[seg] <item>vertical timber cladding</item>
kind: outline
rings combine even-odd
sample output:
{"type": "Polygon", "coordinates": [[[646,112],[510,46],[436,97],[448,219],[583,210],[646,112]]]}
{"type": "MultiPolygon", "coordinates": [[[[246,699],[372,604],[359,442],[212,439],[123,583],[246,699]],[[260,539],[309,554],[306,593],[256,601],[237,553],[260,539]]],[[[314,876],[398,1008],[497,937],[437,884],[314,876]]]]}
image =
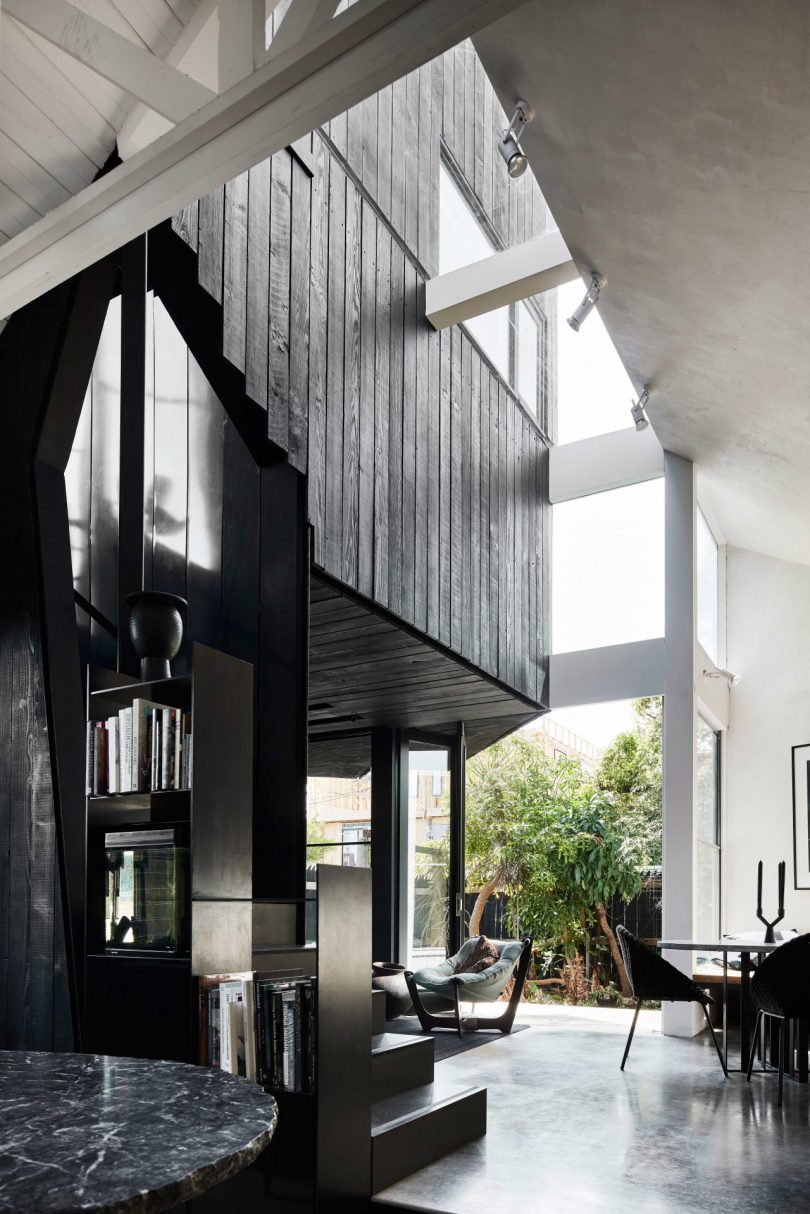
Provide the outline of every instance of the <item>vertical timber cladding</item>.
{"type": "MultiPolygon", "coordinates": [[[[314,530],[314,564],[534,700],[542,697],[547,647],[547,440],[461,327],[437,333],[423,320],[422,283],[438,266],[439,160],[442,143],[475,194],[496,238],[506,247],[545,230],[546,207],[532,174],[511,182],[496,151],[497,132],[507,121],[468,41],[338,117],[319,131],[176,216],[173,229],[198,252],[198,280],[223,306],[223,352],[245,375],[248,394],[268,411],[268,434],[308,476],[308,514],[314,530]]],[[[544,366],[543,382],[554,387],[544,366]]],[[[549,330],[556,321],[548,306],[549,330]]]]}

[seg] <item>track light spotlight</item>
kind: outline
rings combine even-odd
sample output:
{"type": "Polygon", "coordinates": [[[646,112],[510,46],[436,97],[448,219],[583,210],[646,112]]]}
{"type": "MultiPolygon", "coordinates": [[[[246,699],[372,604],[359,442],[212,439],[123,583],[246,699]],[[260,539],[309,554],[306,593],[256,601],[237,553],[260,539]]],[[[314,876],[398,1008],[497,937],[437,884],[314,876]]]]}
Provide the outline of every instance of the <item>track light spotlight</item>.
{"type": "Polygon", "coordinates": [[[729,687],[736,686],[740,681],[741,675],[733,673],[725,669],[703,669],[703,677],[717,679],[724,679],[727,683],[729,687]]]}
{"type": "Polygon", "coordinates": [[[649,423],[645,410],[649,399],[650,391],[649,385],[645,384],[638,400],[631,404],[631,414],[637,431],[640,431],[648,427],[649,423]]]}
{"type": "Polygon", "coordinates": [[[594,271],[591,276],[591,283],[582,302],[567,320],[568,325],[577,333],[580,329],[581,325],[591,312],[598,302],[601,290],[607,285],[607,278],[594,271]]]}
{"type": "Polygon", "coordinates": [[[501,132],[498,145],[500,153],[506,164],[508,175],[512,178],[520,177],[525,171],[528,166],[528,160],[520,145],[520,139],[527,124],[532,121],[535,112],[533,107],[526,101],[519,99],[515,102],[515,111],[507,129],[501,132]]]}

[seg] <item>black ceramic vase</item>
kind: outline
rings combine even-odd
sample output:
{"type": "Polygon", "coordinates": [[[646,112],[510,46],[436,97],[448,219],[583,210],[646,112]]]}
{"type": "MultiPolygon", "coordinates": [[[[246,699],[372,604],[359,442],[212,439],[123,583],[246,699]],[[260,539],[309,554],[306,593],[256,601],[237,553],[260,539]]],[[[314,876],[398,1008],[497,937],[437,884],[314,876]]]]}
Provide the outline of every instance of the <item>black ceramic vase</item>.
{"type": "Polygon", "coordinates": [[[183,613],[187,607],[186,600],[170,593],[143,590],[128,594],[126,601],[130,608],[129,628],[132,645],[141,661],[141,678],[143,682],[171,678],[170,662],[178,653],[183,637],[183,613]]]}
{"type": "Polygon", "coordinates": [[[386,1007],[386,1019],[391,1020],[395,1019],[409,1011],[412,1006],[412,1000],[404,977],[405,967],[394,963],[382,962],[372,963],[372,988],[385,991],[386,1007]]]}

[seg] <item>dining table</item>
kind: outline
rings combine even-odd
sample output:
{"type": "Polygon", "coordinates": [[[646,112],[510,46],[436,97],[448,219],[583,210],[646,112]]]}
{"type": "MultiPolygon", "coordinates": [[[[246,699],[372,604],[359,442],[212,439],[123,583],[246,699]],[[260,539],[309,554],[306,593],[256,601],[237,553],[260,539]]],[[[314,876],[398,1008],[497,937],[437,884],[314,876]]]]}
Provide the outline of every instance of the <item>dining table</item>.
{"type": "MultiPolygon", "coordinates": [[[[722,959],[722,1000],[722,1048],[727,1070],[747,1072],[751,1040],[751,1034],[754,1009],[751,994],[751,977],[759,960],[779,947],[783,941],[771,942],[734,939],[717,939],[698,938],[693,940],[664,938],[657,941],[657,946],[662,952],[679,951],[719,954],[722,959]],[[738,973],[740,977],[740,1029],[739,1066],[729,1064],[728,1005],[729,971],[729,954],[739,954],[740,960],[738,973]]],[[[799,1046],[798,1055],[799,1059],[796,1077],[800,1082],[807,1082],[807,1050],[805,1040],[803,1049],[799,1046]]],[[[763,1026],[761,1058],[765,1065],[765,1031],[763,1026]]],[[[806,1026],[800,1031],[806,1039],[806,1026]]],[[[699,976],[695,981],[700,985],[699,976]]]]}

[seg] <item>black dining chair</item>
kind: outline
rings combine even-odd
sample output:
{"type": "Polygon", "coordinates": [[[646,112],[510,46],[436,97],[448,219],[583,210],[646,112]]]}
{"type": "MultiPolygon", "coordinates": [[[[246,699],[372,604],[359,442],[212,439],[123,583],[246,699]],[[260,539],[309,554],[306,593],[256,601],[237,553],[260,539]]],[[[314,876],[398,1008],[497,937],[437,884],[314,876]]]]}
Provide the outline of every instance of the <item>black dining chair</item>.
{"type": "Polygon", "coordinates": [[[751,982],[751,992],[758,1010],[748,1059],[747,1080],[750,1081],[760,1027],[764,1014],[779,1020],[778,1053],[778,1107],[782,1107],[786,1038],[786,1022],[810,1018],[810,934],[804,934],[786,942],[764,958],[757,968],[751,982]]]}
{"type": "Polygon", "coordinates": [[[710,996],[679,970],[627,930],[624,926],[618,925],[616,932],[622,956],[634,997],[637,1003],[620,1069],[624,1070],[636,1026],[637,1019],[644,1001],[698,1002],[702,1007],[724,1075],[728,1076],[727,1067],[708,1013],[708,1007],[713,1001],[710,996]]]}

